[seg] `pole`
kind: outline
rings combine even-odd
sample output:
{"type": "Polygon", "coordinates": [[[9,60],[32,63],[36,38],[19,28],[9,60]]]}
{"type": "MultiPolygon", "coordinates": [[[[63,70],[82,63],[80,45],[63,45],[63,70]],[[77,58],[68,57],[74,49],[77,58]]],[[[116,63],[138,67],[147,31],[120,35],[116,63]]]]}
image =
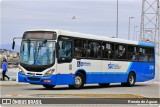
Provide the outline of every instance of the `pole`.
{"type": "Polygon", "coordinates": [[[135,40],[136,34],[136,28],[139,26],[134,26],[134,29],[133,40],[135,40]]]}
{"type": "Polygon", "coordinates": [[[140,31],[140,35],[138,39],[140,39],[137,41],[142,41],[142,40],[144,37],[144,16],[143,18],[144,14],[144,10],[145,0],[142,0],[142,7],[141,14],[141,18],[140,31]]]}
{"type": "Polygon", "coordinates": [[[116,38],[118,38],[118,0],[117,1],[117,18],[116,31],[116,38]]]}
{"type": "Polygon", "coordinates": [[[129,20],[128,24],[129,22],[128,29],[128,41],[130,38],[130,18],[129,16],[129,20]]]}
{"type": "Polygon", "coordinates": [[[128,40],[130,40],[130,20],[134,18],[135,17],[129,17],[129,21],[128,30],[128,40]]]}
{"type": "Polygon", "coordinates": [[[138,41],[140,35],[139,34],[138,36],[139,32],[138,30],[136,33],[136,41],[138,41]],[[137,40],[137,38],[138,38],[138,39],[137,40]]]}
{"type": "MultiPolygon", "coordinates": [[[[157,1],[158,5],[157,3],[158,7],[158,57],[160,58],[160,4],[159,0],[157,1]]],[[[159,59],[159,60],[160,60],[160,59],[159,59]]]]}

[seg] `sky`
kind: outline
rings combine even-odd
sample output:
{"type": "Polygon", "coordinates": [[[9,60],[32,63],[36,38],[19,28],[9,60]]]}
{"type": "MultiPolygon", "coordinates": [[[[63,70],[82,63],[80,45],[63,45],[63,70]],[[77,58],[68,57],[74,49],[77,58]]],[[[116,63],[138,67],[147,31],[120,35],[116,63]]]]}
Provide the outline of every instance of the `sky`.
{"type": "MultiPolygon", "coordinates": [[[[88,34],[100,35],[110,37],[115,37],[116,33],[116,12],[117,0],[33,0],[2,0],[0,6],[1,10],[1,14],[0,19],[1,17],[1,27],[0,25],[1,31],[0,36],[1,42],[0,44],[11,44],[14,37],[21,37],[26,30],[39,29],[57,29],[66,30],[83,33],[88,34]],[[75,19],[72,19],[73,16],[75,16],[75,19]]],[[[140,25],[141,18],[142,0],[118,0],[119,4],[119,38],[122,38],[127,39],[128,35],[128,31],[129,17],[135,17],[135,18],[131,20],[131,29],[130,27],[131,35],[131,39],[133,38],[134,30],[134,26],[140,26],[140,25]]],[[[138,32],[138,27],[137,30],[138,32]]]]}

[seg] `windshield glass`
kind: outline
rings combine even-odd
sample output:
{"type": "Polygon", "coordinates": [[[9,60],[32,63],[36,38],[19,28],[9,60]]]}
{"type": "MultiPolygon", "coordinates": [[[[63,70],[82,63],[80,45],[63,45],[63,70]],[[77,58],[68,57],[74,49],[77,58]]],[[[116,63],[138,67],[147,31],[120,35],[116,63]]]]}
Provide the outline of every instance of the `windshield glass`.
{"type": "Polygon", "coordinates": [[[33,41],[27,40],[29,41],[25,40],[27,41],[22,41],[21,49],[20,54],[20,62],[25,64],[34,65],[46,65],[53,64],[55,60],[55,42],[51,41],[43,40],[45,41],[33,41]]]}

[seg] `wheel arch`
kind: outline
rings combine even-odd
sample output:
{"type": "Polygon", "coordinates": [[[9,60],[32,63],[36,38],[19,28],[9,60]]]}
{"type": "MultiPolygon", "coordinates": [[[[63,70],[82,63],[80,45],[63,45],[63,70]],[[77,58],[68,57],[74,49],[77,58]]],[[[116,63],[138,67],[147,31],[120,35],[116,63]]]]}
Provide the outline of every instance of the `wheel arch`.
{"type": "Polygon", "coordinates": [[[87,79],[86,71],[83,69],[79,69],[75,72],[75,76],[78,74],[76,73],[80,73],[84,76],[85,80],[85,84],[86,82],[86,77],[87,79]]]}

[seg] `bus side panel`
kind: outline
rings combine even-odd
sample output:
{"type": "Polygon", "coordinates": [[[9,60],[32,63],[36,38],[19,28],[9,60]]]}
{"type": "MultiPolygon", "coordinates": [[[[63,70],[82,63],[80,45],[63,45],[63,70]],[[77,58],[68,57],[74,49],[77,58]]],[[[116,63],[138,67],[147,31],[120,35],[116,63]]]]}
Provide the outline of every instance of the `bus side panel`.
{"type": "Polygon", "coordinates": [[[71,63],[69,62],[67,63],[57,63],[56,68],[57,68],[56,73],[56,85],[70,85],[74,84],[74,73],[72,73],[76,71],[73,70],[74,63],[72,61],[71,63]]]}
{"type": "Polygon", "coordinates": [[[130,70],[131,71],[135,71],[136,75],[136,82],[142,82],[147,81],[153,79],[154,79],[155,75],[155,64],[154,63],[144,62],[133,62],[131,67],[130,70]]]}
{"type": "Polygon", "coordinates": [[[86,82],[87,84],[98,83],[113,83],[122,82],[126,82],[127,80],[128,74],[120,73],[97,73],[99,72],[92,74],[88,73],[87,75],[87,79],[86,82]]]}
{"type": "Polygon", "coordinates": [[[76,68],[75,71],[77,72],[78,69],[82,69],[85,70],[86,74],[86,84],[99,83],[112,83],[123,82],[127,82],[128,72],[127,72],[129,69],[131,64],[130,62],[118,61],[99,60],[91,60],[87,59],[84,59],[80,60],[75,60],[74,63],[78,65],[74,65],[73,69],[74,68],[76,68]]]}
{"type": "Polygon", "coordinates": [[[68,84],[69,85],[73,85],[74,83],[74,74],[57,74],[56,76],[57,80],[56,81],[56,85],[64,85],[68,84]]]}

